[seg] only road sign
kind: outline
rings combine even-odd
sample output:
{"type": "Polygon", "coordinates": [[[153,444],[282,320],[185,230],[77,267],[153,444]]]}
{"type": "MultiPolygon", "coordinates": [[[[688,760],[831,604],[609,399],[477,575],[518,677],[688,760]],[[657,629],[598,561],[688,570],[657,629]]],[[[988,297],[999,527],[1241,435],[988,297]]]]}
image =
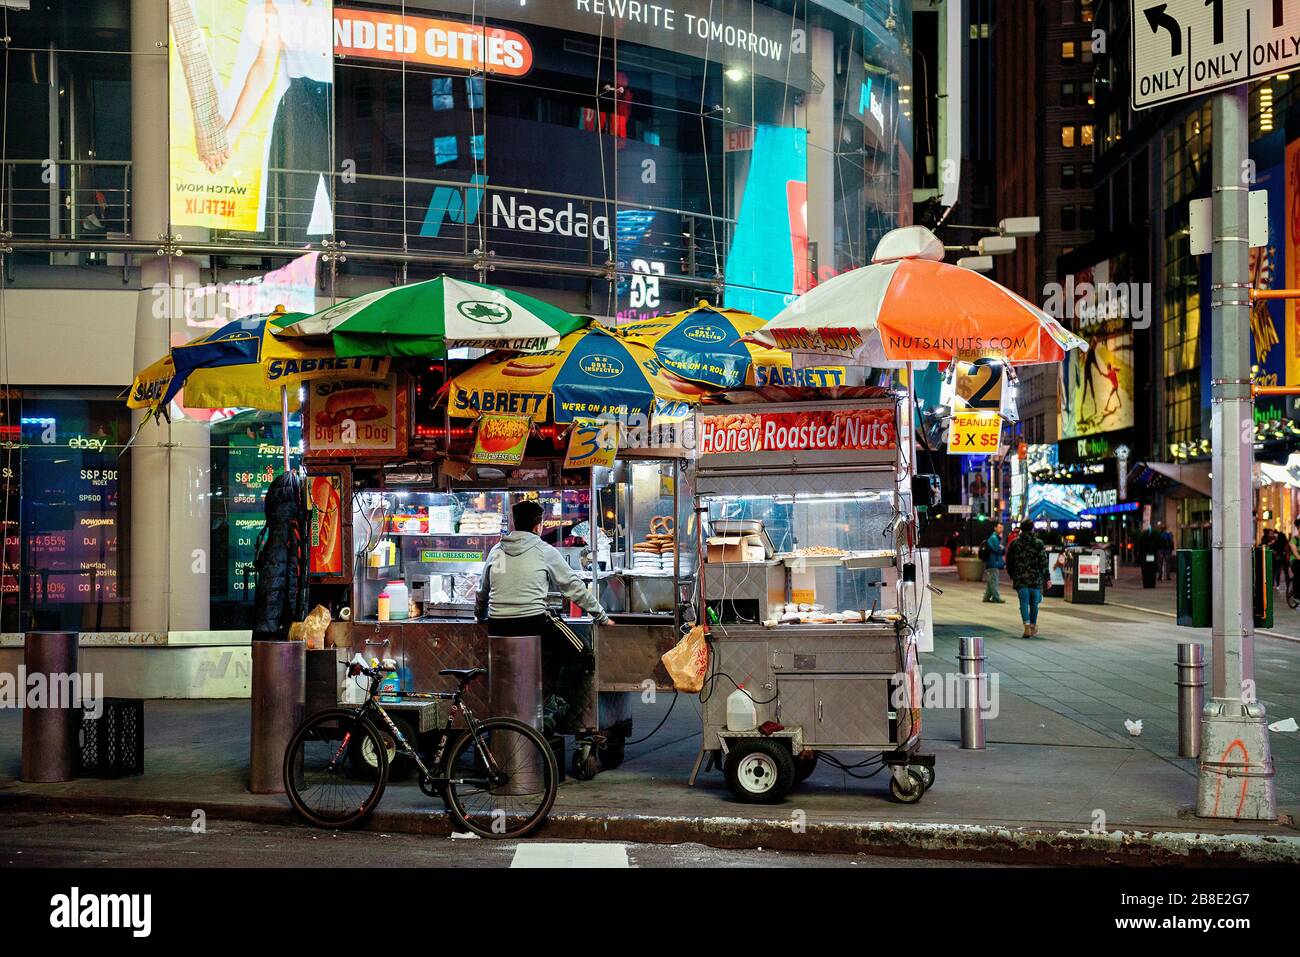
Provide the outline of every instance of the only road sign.
{"type": "Polygon", "coordinates": [[[1221,89],[1300,67],[1300,0],[1131,0],[1132,23],[1131,41],[1132,107],[1139,110],[1221,89]]]}

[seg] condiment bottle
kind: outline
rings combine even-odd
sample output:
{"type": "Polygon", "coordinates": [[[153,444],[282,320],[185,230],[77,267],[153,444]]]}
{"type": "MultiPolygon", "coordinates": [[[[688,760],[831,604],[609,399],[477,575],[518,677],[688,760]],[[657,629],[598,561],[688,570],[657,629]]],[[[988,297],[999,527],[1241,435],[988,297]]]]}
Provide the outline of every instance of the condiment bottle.
{"type": "Polygon", "coordinates": [[[386,622],[390,620],[390,595],[386,589],[381,591],[378,597],[377,608],[377,617],[380,622],[386,622]]]}

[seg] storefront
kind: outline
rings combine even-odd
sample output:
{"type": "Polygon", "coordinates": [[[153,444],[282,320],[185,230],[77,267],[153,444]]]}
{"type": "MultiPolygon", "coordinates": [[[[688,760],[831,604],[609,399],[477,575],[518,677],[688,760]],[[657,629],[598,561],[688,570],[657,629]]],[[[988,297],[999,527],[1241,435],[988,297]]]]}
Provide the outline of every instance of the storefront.
{"type": "MultiPolygon", "coordinates": [[[[254,57],[258,0],[196,0],[170,24],[164,0],[98,4],[83,20],[40,8],[8,13],[13,43],[33,53],[33,75],[61,77],[61,84],[11,85],[28,122],[10,131],[3,159],[15,193],[11,214],[16,282],[3,288],[13,341],[43,345],[13,353],[5,385],[23,400],[4,420],[21,445],[8,453],[4,641],[12,648],[26,627],[73,627],[123,643],[164,644],[183,635],[195,657],[183,692],[244,690],[255,548],[265,487],[286,444],[276,415],[233,409],[204,413],[173,406],[171,423],[150,424],[127,446],[139,422],[114,401],[140,364],[222,322],[280,304],[307,313],[350,295],[446,273],[534,291],[574,312],[627,321],[706,298],[768,314],[817,280],[865,263],[880,234],[911,217],[911,16],[884,0],[853,4],[689,0],[664,6],[588,2],[489,4],[442,0],[413,3],[304,4],[283,22],[291,49],[288,81],[267,89],[254,111],[227,128],[254,57]],[[132,56],[134,30],[169,37],[168,57],[132,56]],[[71,144],[51,184],[38,176],[51,141],[71,144]],[[62,387],[27,388],[61,379],[103,383],[102,392],[78,397],[62,387]]],[[[410,404],[415,431],[429,427],[430,395],[417,393],[410,404]]],[[[291,460],[301,462],[300,421],[295,415],[287,437],[291,460]]]]}

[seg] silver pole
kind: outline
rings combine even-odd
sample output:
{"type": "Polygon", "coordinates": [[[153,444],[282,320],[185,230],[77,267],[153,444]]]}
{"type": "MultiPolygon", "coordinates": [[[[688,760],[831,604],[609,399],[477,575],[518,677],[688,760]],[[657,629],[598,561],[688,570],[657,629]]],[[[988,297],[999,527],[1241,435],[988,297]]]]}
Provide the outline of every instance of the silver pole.
{"type": "Polygon", "coordinates": [[[1205,699],[1204,646],[1198,643],[1180,643],[1177,647],[1177,675],[1176,679],[1178,708],[1178,756],[1183,757],[1198,757],[1200,753],[1200,726],[1205,699]]]}
{"type": "Polygon", "coordinates": [[[962,693],[960,724],[961,749],[984,749],[986,743],[984,725],[984,714],[987,707],[987,676],[984,670],[985,655],[982,637],[964,636],[959,638],[960,647],[958,659],[962,693]]]}
{"type": "Polygon", "coordinates": [[[1273,820],[1277,818],[1273,765],[1264,714],[1253,683],[1252,506],[1253,415],[1250,376],[1251,364],[1248,177],[1248,87],[1244,84],[1215,95],[1212,108],[1213,166],[1212,348],[1212,573],[1217,586],[1212,619],[1213,659],[1213,698],[1203,717],[1197,815],[1214,818],[1273,820]]]}

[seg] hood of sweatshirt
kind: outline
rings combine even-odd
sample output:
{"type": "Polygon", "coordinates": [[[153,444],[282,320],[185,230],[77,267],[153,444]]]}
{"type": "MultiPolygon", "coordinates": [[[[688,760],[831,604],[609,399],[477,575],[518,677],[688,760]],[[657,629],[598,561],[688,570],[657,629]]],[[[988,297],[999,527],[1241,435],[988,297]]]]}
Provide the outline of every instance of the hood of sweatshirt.
{"type": "Polygon", "coordinates": [[[501,550],[510,556],[516,557],[544,545],[543,540],[534,533],[514,531],[504,536],[500,542],[501,550]]]}

